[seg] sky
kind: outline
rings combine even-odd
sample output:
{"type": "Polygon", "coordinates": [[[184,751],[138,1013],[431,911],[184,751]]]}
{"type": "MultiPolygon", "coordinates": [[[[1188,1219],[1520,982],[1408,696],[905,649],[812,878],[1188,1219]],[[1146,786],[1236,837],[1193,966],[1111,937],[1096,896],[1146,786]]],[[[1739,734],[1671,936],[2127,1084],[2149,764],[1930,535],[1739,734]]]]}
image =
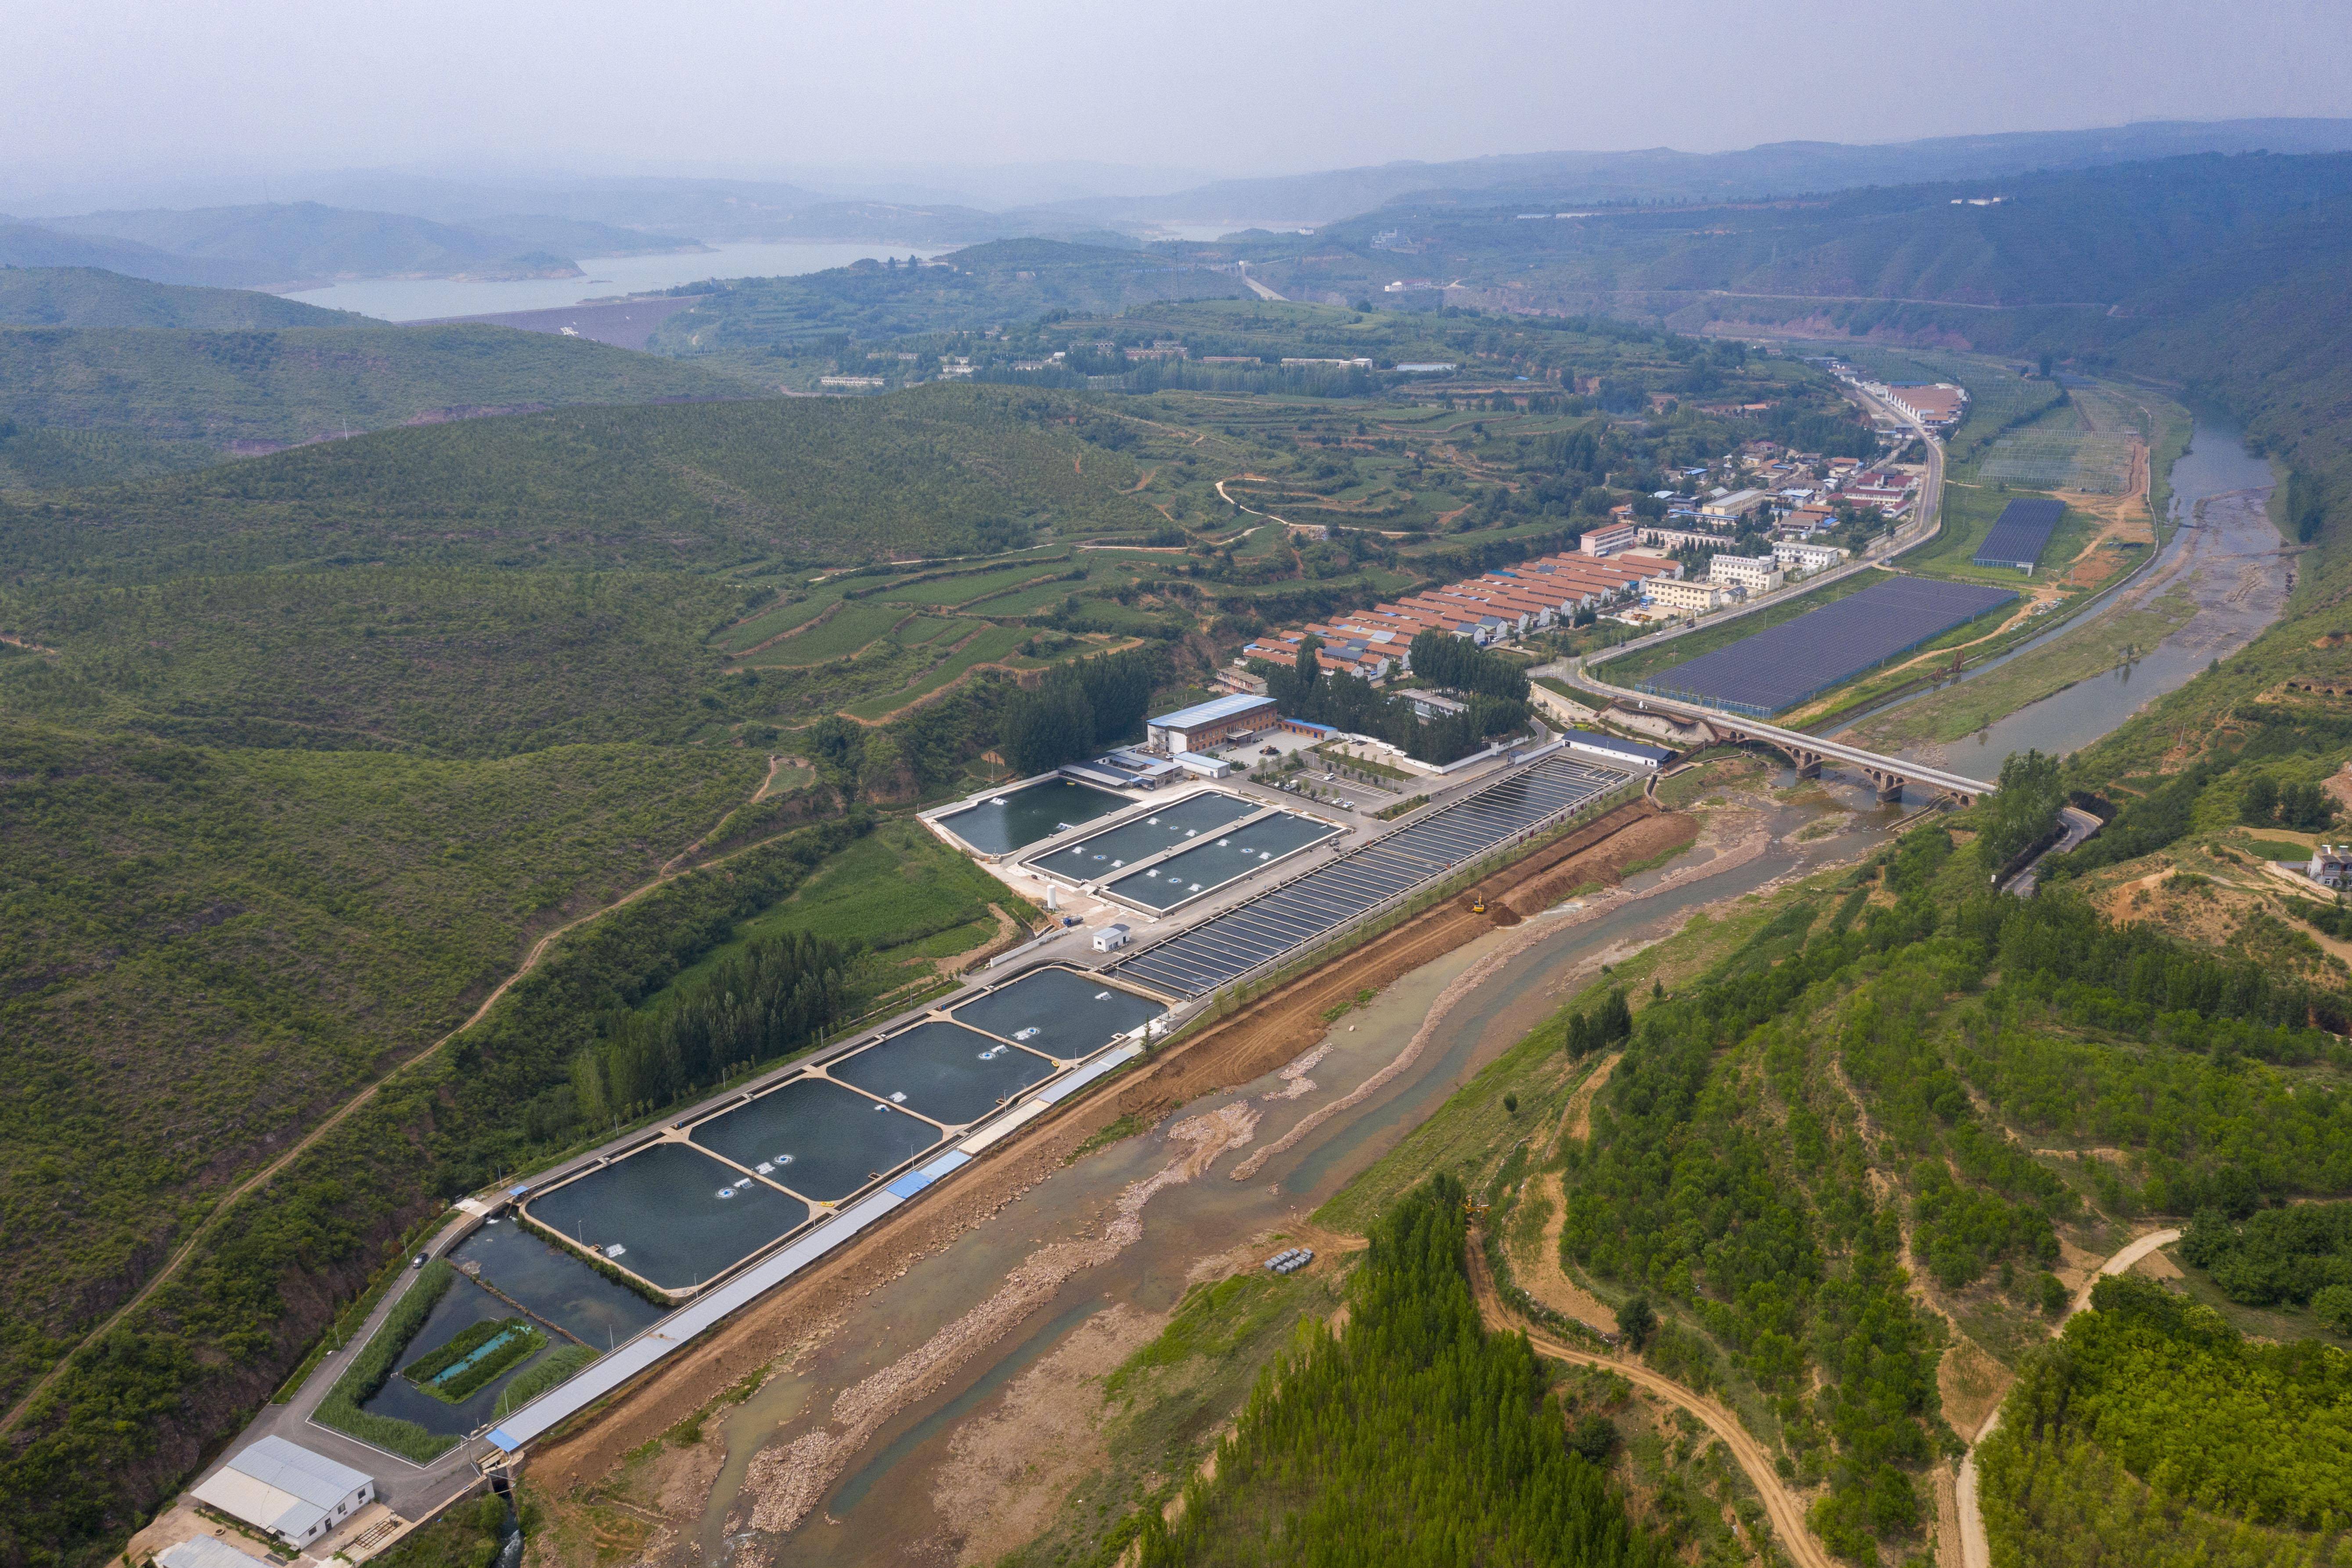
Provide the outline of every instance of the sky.
{"type": "Polygon", "coordinates": [[[759,175],[823,164],[1002,164],[1065,160],[1149,167],[1136,185],[1496,153],[1666,146],[1705,152],[1790,139],[1882,142],[1981,132],[2079,128],[2139,120],[2352,115],[2352,5],[2341,0],[1952,0],[1942,7],[1860,7],[1849,0],[1192,0],[1180,7],[1048,0],[375,0],[358,5],[307,0],[0,0],[0,145],[8,151],[0,193],[175,177],[363,167],[759,175]]]}

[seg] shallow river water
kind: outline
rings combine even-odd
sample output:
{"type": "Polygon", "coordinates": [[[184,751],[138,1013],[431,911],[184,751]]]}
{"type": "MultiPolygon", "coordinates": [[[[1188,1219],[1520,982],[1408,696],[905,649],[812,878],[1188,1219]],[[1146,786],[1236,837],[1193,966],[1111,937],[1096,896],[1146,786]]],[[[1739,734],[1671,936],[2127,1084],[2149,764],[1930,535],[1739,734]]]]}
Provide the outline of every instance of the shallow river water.
{"type": "MultiPolygon", "coordinates": [[[[2172,514],[2176,531],[2146,573],[2090,613],[2095,617],[2181,588],[2199,606],[2188,624],[2126,664],[2021,709],[1963,741],[1916,742],[1898,753],[1910,761],[1954,769],[1985,780],[1994,778],[2007,756],[2030,748],[2057,756],[2074,752],[2112,731],[2142,708],[2246,645],[2278,617],[2285,604],[2289,560],[2263,506],[2274,479],[2266,461],[2246,452],[2239,428],[2200,415],[2189,453],[2174,464],[2172,514]]],[[[2085,624],[2077,618],[1961,677],[1962,685],[2085,624]]]]}

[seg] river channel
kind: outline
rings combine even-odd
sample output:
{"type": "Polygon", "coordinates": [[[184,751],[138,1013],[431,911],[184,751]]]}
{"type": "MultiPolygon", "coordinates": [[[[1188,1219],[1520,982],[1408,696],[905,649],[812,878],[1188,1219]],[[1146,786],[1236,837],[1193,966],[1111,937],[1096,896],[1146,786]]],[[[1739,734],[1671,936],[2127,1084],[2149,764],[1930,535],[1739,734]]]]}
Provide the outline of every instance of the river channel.
{"type": "MultiPolygon", "coordinates": [[[[2264,506],[2274,479],[2266,460],[2245,451],[2242,430],[2210,415],[2200,415],[2189,451],[2172,466],[2172,531],[2155,562],[2089,613],[2030,641],[1958,679],[1965,684],[2118,609],[2180,590],[2197,605],[2193,617],[2150,649],[2116,668],[2026,706],[1957,742],[1918,742],[1895,753],[1907,760],[1991,780],[2008,755],[2032,748],[2054,756],[2073,752],[2109,733],[2154,700],[2182,686],[2213,662],[2242,648],[2279,616],[2287,598],[2290,561],[2264,506]]],[[[1929,694],[1925,692],[1864,715],[1832,734],[1838,734],[1929,694]]]]}
{"type": "MultiPolygon", "coordinates": [[[[957,1529],[933,1504],[934,1489],[958,1428],[990,1413],[1009,1384],[1099,1313],[1117,1309],[1157,1316],[1176,1305],[1199,1264],[1295,1226],[1433,1112],[1444,1100],[1595,976],[1599,966],[1671,933],[1701,907],[1869,852],[1901,814],[1836,777],[1784,803],[1743,795],[1722,846],[1708,841],[1589,906],[1575,902],[1495,932],[1406,975],[1334,1028],[1308,1093],[1267,1100],[1277,1076],[1189,1104],[1151,1132],[1120,1142],[1058,1173],[859,1305],[794,1372],[778,1375],[722,1417],[727,1458],[704,1510],[699,1556],[713,1565],[734,1559],[759,1497],[745,1482],[755,1452],[819,1427],[841,1394],[898,1362],[994,1292],[1045,1244],[1102,1234],[1105,1215],[1126,1189],[1164,1169],[1177,1154],[1169,1127],[1244,1104],[1260,1117],[1241,1157],[1275,1142],[1318,1108],[1346,1096],[1402,1054],[1451,983],[1499,950],[1517,949],[1450,1009],[1419,1058],[1374,1094],[1325,1120],[1243,1182],[1230,1179],[1231,1155],[1192,1182],[1161,1188],[1142,1211],[1141,1239],[1072,1276],[1013,1330],[971,1356],[943,1386],[884,1423],[828,1481],[806,1520],[787,1534],[766,1533],[753,1562],[836,1565],[953,1560],[957,1529]],[[1747,858],[1735,846],[1755,833],[1769,835],[1761,853],[1747,858]],[[1559,926],[1556,935],[1528,931],[1547,919],[1559,926]],[[1693,875],[1719,858],[1717,875],[1693,875]]],[[[1784,769],[1772,783],[1783,789],[1799,782],[1784,769]]]]}

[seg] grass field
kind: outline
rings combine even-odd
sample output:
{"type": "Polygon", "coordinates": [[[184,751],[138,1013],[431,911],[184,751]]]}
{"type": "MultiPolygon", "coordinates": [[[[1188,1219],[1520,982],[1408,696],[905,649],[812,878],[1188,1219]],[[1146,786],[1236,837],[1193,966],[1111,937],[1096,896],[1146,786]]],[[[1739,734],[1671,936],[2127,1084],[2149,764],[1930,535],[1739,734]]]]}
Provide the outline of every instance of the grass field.
{"type": "Polygon", "coordinates": [[[1069,569],[1066,557],[1045,562],[1026,563],[995,572],[948,577],[883,591],[873,597],[878,600],[924,606],[957,606],[1020,585],[1049,578],[1069,569]]]}
{"type": "Polygon", "coordinates": [[[1689,634],[1671,642],[1616,658],[1596,667],[1596,673],[1614,684],[1624,685],[1680,665],[1794,618],[1818,607],[1889,579],[1894,574],[1873,568],[1809,591],[1766,610],[1689,634]]]}
{"type": "Polygon", "coordinates": [[[2147,606],[2100,616],[2045,645],[1970,679],[1921,698],[1859,727],[1849,737],[1855,744],[1892,751],[1922,741],[1957,742],[1988,724],[2084,679],[2098,678],[2114,669],[2128,647],[2147,651],[2194,616],[2196,605],[2184,594],[2174,593],[2147,606]]]}
{"type": "Polygon", "coordinates": [[[739,927],[734,939],[679,973],[667,990],[646,1001],[647,1008],[698,984],[705,974],[752,941],[799,931],[865,951],[851,978],[861,996],[877,996],[905,982],[915,964],[975,947],[995,925],[987,905],[994,903],[1024,923],[1042,918],[1034,909],[913,821],[887,822],[828,860],[790,898],[739,927]]]}

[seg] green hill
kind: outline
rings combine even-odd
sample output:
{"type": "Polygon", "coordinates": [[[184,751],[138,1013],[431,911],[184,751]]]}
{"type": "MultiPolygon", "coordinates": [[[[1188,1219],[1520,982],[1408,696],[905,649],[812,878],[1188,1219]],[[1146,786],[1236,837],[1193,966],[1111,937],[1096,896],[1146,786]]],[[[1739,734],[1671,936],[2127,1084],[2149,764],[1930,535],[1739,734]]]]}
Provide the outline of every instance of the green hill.
{"type": "Polygon", "coordinates": [[[1698,303],[1734,318],[1755,298],[1754,319],[1780,318],[1856,300],[1923,301],[2004,310],[2113,305],[2201,264],[2309,207],[2352,194],[2352,154],[2200,156],[2068,173],[1858,191],[1774,203],[1623,208],[1532,220],[1522,207],[1402,206],[1330,226],[1307,237],[1270,237],[1251,250],[1264,278],[1286,294],[1377,288],[1398,276],[1454,279],[1497,291],[1491,303],[1514,310],[1599,310],[1662,316],[1698,303]]]}
{"type": "Polygon", "coordinates": [[[327,310],[258,291],[161,284],[92,267],[0,267],[0,325],[52,327],[135,327],[233,330],[378,325],[371,319],[352,312],[327,310]]]}
{"type": "MultiPolygon", "coordinates": [[[[756,402],[577,409],[398,430],[318,445],[166,480],[0,504],[0,548],[21,571],[106,570],[155,575],[307,562],[394,559],[509,565],[643,566],[700,569],[774,555],[811,561],[857,561],[1002,547],[1048,523],[1098,531],[1147,531],[1165,520],[1125,491],[1136,479],[1131,460],[1092,445],[1077,432],[1086,405],[1059,395],[997,387],[939,386],[888,399],[756,402]]],[[[476,328],[446,331],[541,343],[565,342],[476,328]]]]}
{"type": "MultiPolygon", "coordinates": [[[[136,327],[0,328],[0,457],[18,487],[111,481],[389,425],[583,404],[747,396],[745,384],[705,370],[572,338],[476,325],[402,327],[336,326],[245,331],[136,327]],[[41,445],[70,448],[86,467],[76,468],[34,455],[41,445]]],[[[93,311],[107,310],[103,289],[88,296],[93,311]]]]}
{"type": "Polygon", "coordinates": [[[443,275],[497,262],[534,247],[529,241],[404,215],[350,210],[307,202],[176,211],[158,209],[103,212],[52,220],[47,226],[67,234],[133,243],[184,258],[238,268],[248,281],[273,283],[343,276],[443,275]]]}
{"type": "Polygon", "coordinates": [[[961,331],[1034,320],[1054,310],[1086,315],[1114,315],[1131,305],[1166,300],[1249,298],[1251,291],[1239,276],[1159,250],[1121,249],[1040,239],[1012,239],[975,246],[924,265],[891,266],[868,261],[802,277],[736,280],[720,286],[662,325],[648,346],[680,356],[757,359],[772,348],[843,332],[868,340],[938,331],[961,331]]]}

